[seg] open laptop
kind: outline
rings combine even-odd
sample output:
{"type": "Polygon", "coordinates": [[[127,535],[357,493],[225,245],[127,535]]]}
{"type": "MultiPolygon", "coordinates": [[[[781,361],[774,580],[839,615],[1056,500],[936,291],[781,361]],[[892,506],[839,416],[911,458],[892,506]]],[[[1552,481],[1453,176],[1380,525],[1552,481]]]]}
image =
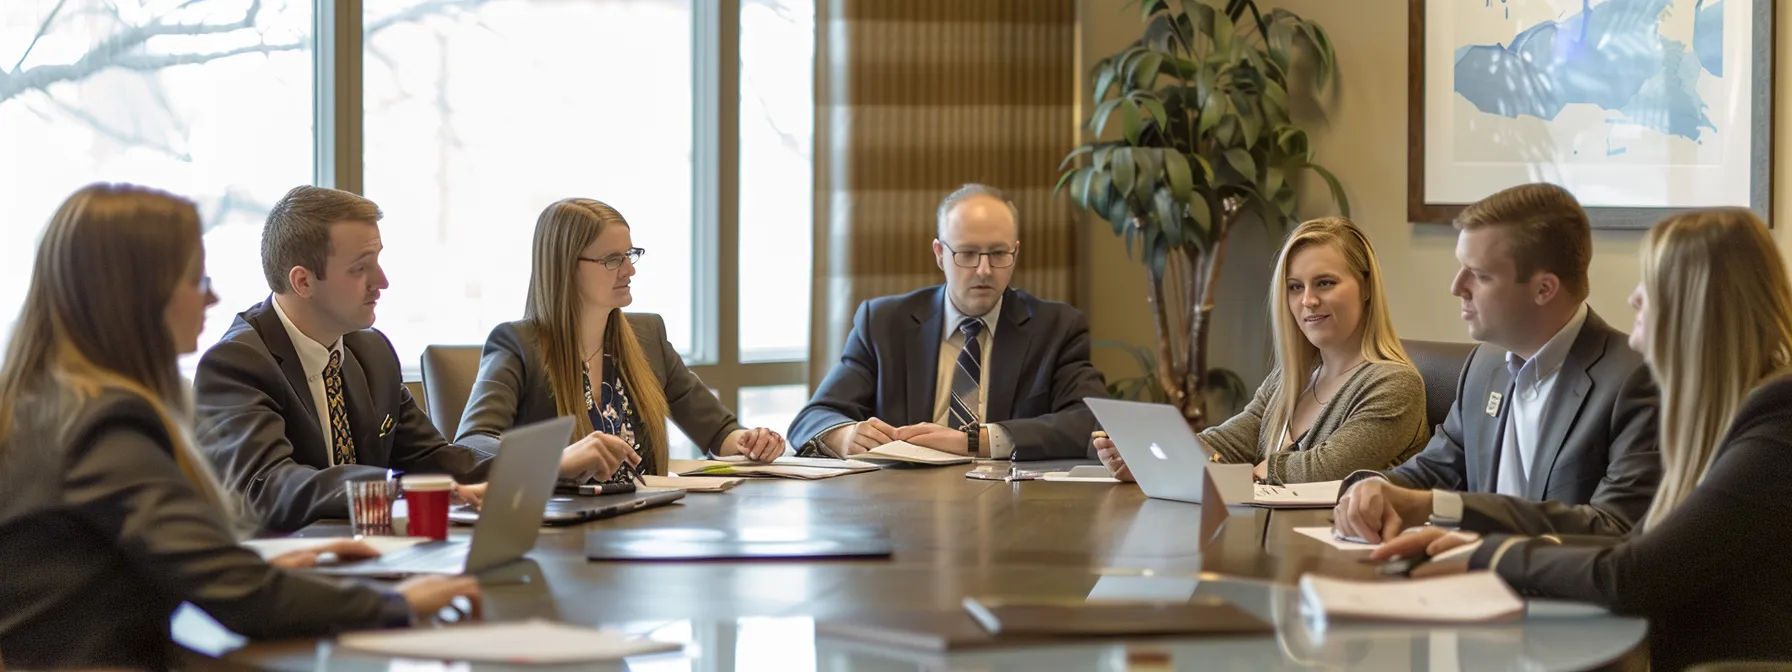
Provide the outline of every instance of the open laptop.
{"type": "Polygon", "coordinates": [[[490,471],[489,484],[481,514],[469,541],[455,539],[426,542],[368,560],[320,566],[314,571],[330,574],[358,576],[400,576],[416,574],[475,574],[519,560],[534,546],[557,475],[561,451],[573,429],[572,417],[562,417],[508,430],[504,435],[490,471]]]}
{"type": "Polygon", "coordinates": [[[1201,445],[1179,410],[1174,406],[1091,397],[1084,400],[1120,453],[1142,490],[1148,497],[1200,504],[1203,498],[1207,469],[1215,470],[1214,481],[1220,484],[1223,501],[1230,503],[1249,503],[1253,498],[1249,464],[1233,465],[1210,463],[1211,452],[1201,445]]]}

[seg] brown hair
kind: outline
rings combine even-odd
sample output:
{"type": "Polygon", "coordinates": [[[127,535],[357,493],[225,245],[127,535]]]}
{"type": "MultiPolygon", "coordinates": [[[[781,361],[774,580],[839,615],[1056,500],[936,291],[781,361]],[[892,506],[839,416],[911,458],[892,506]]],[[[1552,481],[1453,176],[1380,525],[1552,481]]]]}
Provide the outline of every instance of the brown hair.
{"type": "Polygon", "coordinates": [[[330,224],[343,221],[377,223],[384,215],[372,201],[351,192],[307,185],[292,188],[270,210],[263,230],[261,252],[264,274],[270,288],[276,295],[290,292],[289,273],[294,266],[304,267],[318,278],[323,279],[330,250],[330,224]]]}
{"type": "Polygon", "coordinates": [[[1286,289],[1291,261],[1298,252],[1309,247],[1329,246],[1339,251],[1358,280],[1366,302],[1362,318],[1361,353],[1365,361],[1396,363],[1411,367],[1412,363],[1396,333],[1381,279],[1383,274],[1372,246],[1358,226],[1345,217],[1324,217],[1302,223],[1290,233],[1284,244],[1273,273],[1268,303],[1276,343],[1276,365],[1279,372],[1280,390],[1269,400],[1262,431],[1280,431],[1293,415],[1310,376],[1320,364],[1320,352],[1300,330],[1288,307],[1286,289]]]}
{"type": "Polygon", "coordinates": [[[1592,243],[1588,216],[1575,197],[1562,187],[1547,183],[1531,183],[1501,190],[1467,207],[1454,221],[1455,228],[1466,231],[1496,226],[1505,232],[1506,252],[1514,262],[1519,283],[1527,283],[1539,270],[1557,275],[1570,296],[1577,301],[1584,301],[1590,292],[1588,274],[1592,251],[1592,243]]]}
{"type": "Polygon", "coordinates": [[[177,348],[164,313],[174,291],[200,260],[201,230],[198,212],[192,201],[156,190],[125,184],[93,184],[76,191],[62,204],[49,223],[39,245],[27,293],[0,371],[0,447],[14,439],[39,440],[43,437],[13,435],[35,424],[20,422],[25,405],[35,408],[30,416],[65,419],[83,402],[111,389],[142,397],[155,409],[173,443],[173,459],[200,494],[233,519],[237,510],[192,442],[185,420],[190,416],[190,404],[177,365],[177,348]]]}
{"type": "MultiPolygon", "coordinates": [[[[535,231],[525,321],[535,334],[559,415],[575,418],[575,439],[583,437],[594,430],[586,411],[578,337],[582,304],[578,289],[579,257],[607,226],[629,226],[620,213],[606,204],[592,199],[570,198],[552,203],[539,215],[535,231]]],[[[624,385],[644,426],[639,428],[653,450],[655,471],[665,476],[669,449],[666,428],[668,406],[664,392],[621,308],[616,308],[607,317],[603,349],[616,358],[624,385]]]]}

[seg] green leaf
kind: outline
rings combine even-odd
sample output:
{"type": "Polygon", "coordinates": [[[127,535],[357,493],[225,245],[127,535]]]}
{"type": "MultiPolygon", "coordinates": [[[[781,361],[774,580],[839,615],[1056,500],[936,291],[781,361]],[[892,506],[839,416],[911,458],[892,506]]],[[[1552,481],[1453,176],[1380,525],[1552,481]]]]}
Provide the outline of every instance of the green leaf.
{"type": "Polygon", "coordinates": [[[1212,229],[1212,213],[1208,201],[1203,197],[1199,197],[1189,202],[1188,214],[1199,229],[1201,237],[1208,236],[1212,229]]]}
{"type": "Polygon", "coordinates": [[[1136,149],[1133,155],[1138,165],[1137,178],[1138,182],[1134,190],[1142,202],[1147,196],[1156,190],[1163,167],[1165,149],[1160,147],[1151,147],[1136,149]]]}
{"type": "Polygon", "coordinates": [[[1219,54],[1230,54],[1232,50],[1232,45],[1236,28],[1231,18],[1223,12],[1214,12],[1212,34],[1215,44],[1215,51],[1219,54]]]}
{"type": "MultiPolygon", "coordinates": [[[[1074,177],[1086,170],[1091,170],[1086,165],[1075,169],[1064,172],[1052,190],[1053,195],[1057,194],[1061,188],[1074,177]]],[[[1074,184],[1069,195],[1073,201],[1077,201],[1076,194],[1077,188],[1074,184]]]]}
{"type": "Polygon", "coordinates": [[[1128,225],[1125,229],[1124,236],[1124,245],[1127,256],[1129,260],[1134,259],[1133,251],[1134,245],[1138,232],[1138,228],[1133,226],[1128,225]]]}
{"type": "Polygon", "coordinates": [[[1210,96],[1203,101],[1201,113],[1198,121],[1197,132],[1201,135],[1208,135],[1217,125],[1224,113],[1226,106],[1219,96],[1210,96]]]}
{"type": "Polygon", "coordinates": [[[1113,111],[1126,101],[1122,98],[1115,98],[1102,103],[1096,107],[1091,117],[1092,130],[1098,138],[1104,133],[1105,126],[1113,111]]]}
{"type": "Polygon", "coordinates": [[[1129,147],[1122,147],[1114,151],[1111,157],[1111,171],[1113,175],[1113,183],[1123,197],[1130,198],[1135,184],[1137,167],[1133,155],[1133,149],[1129,147]]]}
{"type": "Polygon", "coordinates": [[[1140,95],[1140,102],[1151,115],[1154,119],[1158,120],[1158,125],[1160,129],[1169,129],[1171,121],[1163,103],[1154,96],[1146,95],[1140,95]]]}
{"type": "Polygon", "coordinates": [[[1098,105],[1106,101],[1108,97],[1107,92],[1112,86],[1117,73],[1110,67],[1100,67],[1093,92],[1094,96],[1094,103],[1098,105]]]}
{"type": "Polygon", "coordinates": [[[1156,52],[1150,52],[1132,62],[1127,73],[1127,81],[1131,82],[1134,87],[1142,89],[1150,88],[1157,77],[1158,71],[1164,59],[1163,54],[1156,52]]]}
{"type": "Polygon", "coordinates": [[[1250,102],[1247,95],[1235,89],[1228,96],[1237,112],[1243,134],[1243,146],[1247,148],[1254,146],[1258,139],[1262,123],[1257,109],[1250,102]]]}
{"type": "Polygon", "coordinates": [[[1169,183],[1172,197],[1179,202],[1187,202],[1192,193],[1193,187],[1192,171],[1187,157],[1173,148],[1164,152],[1165,168],[1169,183]]]}
{"type": "Polygon", "coordinates": [[[1284,176],[1282,171],[1274,167],[1266,167],[1264,173],[1264,192],[1273,196],[1280,190],[1284,182],[1284,176]]]}
{"type": "Polygon", "coordinates": [[[1161,242],[1157,236],[1147,238],[1147,253],[1146,257],[1151,265],[1151,270],[1154,278],[1163,278],[1166,263],[1168,247],[1161,242]]]}
{"type": "Polygon", "coordinates": [[[1125,199],[1114,198],[1109,200],[1107,215],[1111,220],[1118,221],[1128,222],[1132,221],[1131,212],[1125,199]]]}
{"type": "Polygon", "coordinates": [[[1121,107],[1123,123],[1123,131],[1128,143],[1134,146],[1139,145],[1142,126],[1141,112],[1137,103],[1130,99],[1125,99],[1121,107]]]}
{"type": "Polygon", "coordinates": [[[1094,150],[1092,157],[1093,159],[1092,164],[1095,169],[1103,171],[1107,170],[1110,155],[1115,146],[1112,144],[1104,144],[1094,150]]]}
{"type": "Polygon", "coordinates": [[[1277,120],[1286,120],[1291,114],[1287,91],[1281,84],[1270,78],[1265,78],[1262,99],[1265,105],[1273,114],[1277,120]]]}
{"type": "Polygon", "coordinates": [[[1350,217],[1350,208],[1348,198],[1339,181],[1330,171],[1317,164],[1306,164],[1308,168],[1320,175],[1326,182],[1334,199],[1339,207],[1339,213],[1346,217],[1350,217]]]}
{"type": "Polygon", "coordinates": [[[1232,113],[1223,114],[1211,136],[1218,139],[1222,145],[1231,146],[1239,144],[1238,130],[1239,124],[1237,115],[1232,113]]]}
{"type": "Polygon", "coordinates": [[[1274,21],[1268,28],[1269,37],[1267,45],[1269,58],[1284,73],[1288,72],[1293,54],[1294,44],[1293,44],[1295,29],[1285,21],[1274,21]]]}
{"type": "Polygon", "coordinates": [[[1090,153],[1093,149],[1093,145],[1085,145],[1079,147],[1074,150],[1062,160],[1058,169],[1063,170],[1079,156],[1090,153]]]}
{"type": "Polygon", "coordinates": [[[1239,148],[1226,149],[1225,156],[1228,163],[1248,181],[1256,180],[1256,164],[1249,151],[1239,148]]]}
{"type": "MultiPolygon", "coordinates": [[[[1107,218],[1112,194],[1110,173],[1103,171],[1093,171],[1090,185],[1086,191],[1086,199],[1085,208],[1100,217],[1107,218]]],[[[1110,223],[1116,221],[1109,218],[1110,223]]]]}
{"type": "Polygon", "coordinates": [[[1158,189],[1153,196],[1153,205],[1166,242],[1169,246],[1178,247],[1182,245],[1181,216],[1178,210],[1178,202],[1168,189],[1158,189]]]}
{"type": "Polygon", "coordinates": [[[1167,4],[1164,0],[1145,0],[1142,4],[1141,17],[1141,21],[1149,19],[1152,14],[1156,12],[1168,9],[1167,4]]]}
{"type": "Polygon", "coordinates": [[[1197,154],[1190,155],[1201,169],[1203,174],[1202,181],[1203,184],[1212,184],[1215,178],[1215,173],[1212,164],[1203,156],[1197,154]]]}

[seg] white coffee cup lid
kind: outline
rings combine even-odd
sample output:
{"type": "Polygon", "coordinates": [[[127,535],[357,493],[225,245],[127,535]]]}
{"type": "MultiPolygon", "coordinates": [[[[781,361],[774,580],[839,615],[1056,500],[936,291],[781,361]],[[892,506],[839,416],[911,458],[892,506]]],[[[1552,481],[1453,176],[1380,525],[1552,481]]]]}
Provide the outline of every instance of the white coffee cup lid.
{"type": "Polygon", "coordinates": [[[454,482],[451,477],[444,475],[425,474],[417,475],[407,475],[401,476],[401,487],[406,490],[428,491],[447,490],[452,489],[454,482]]]}

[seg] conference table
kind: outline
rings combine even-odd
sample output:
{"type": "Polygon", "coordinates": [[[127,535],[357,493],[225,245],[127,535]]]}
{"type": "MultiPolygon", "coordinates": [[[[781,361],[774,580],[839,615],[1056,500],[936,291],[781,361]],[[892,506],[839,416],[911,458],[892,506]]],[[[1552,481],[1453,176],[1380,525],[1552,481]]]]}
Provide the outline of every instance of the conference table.
{"type": "MultiPolygon", "coordinates": [[[[1222,527],[1203,548],[1200,505],[1147,498],[1134,484],[973,480],[959,467],[897,468],[814,481],[754,479],[723,493],[690,493],[679,503],[573,527],[545,528],[528,559],[482,579],[486,622],[540,618],[612,629],[685,645],[679,652],[636,657],[598,669],[658,670],[1285,670],[1321,668],[1379,670],[1535,670],[1640,669],[1646,621],[1616,616],[1590,605],[1534,600],[1520,622],[1453,627],[1400,624],[1329,623],[1302,615],[1297,580],[1309,571],[1342,578],[1375,579],[1374,565],[1294,531],[1295,527],[1328,525],[1330,511],[1229,507],[1222,527]],[[902,639],[835,635],[838,624],[932,628],[976,636],[982,631],[961,607],[964,598],[1084,601],[1094,595],[1182,600],[1221,599],[1274,626],[1274,634],[1214,637],[1063,640],[1040,645],[984,646],[934,650],[902,639]],[[588,529],[662,527],[794,530],[852,524],[886,527],[896,549],[889,559],[722,562],[595,562],[585,559],[583,538],[588,529]]],[[[343,648],[328,640],[246,642],[187,612],[175,620],[175,637],[183,646],[234,667],[285,670],[508,670],[502,665],[382,659],[343,648]]],[[[319,523],[299,533],[304,536],[343,536],[343,523],[319,523]]],[[[1064,469],[1089,462],[1023,463],[1027,469],[1064,469]]]]}

